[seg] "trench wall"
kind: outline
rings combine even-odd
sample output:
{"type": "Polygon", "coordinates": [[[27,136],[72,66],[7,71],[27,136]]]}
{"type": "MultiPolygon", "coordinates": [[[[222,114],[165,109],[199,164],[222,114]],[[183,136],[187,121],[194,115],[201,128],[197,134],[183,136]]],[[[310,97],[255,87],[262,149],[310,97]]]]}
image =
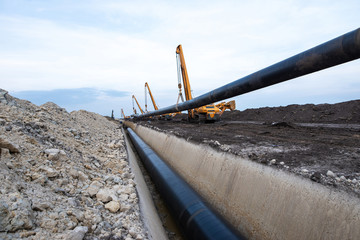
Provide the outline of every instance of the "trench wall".
{"type": "Polygon", "coordinates": [[[124,123],[132,129],[171,166],[221,214],[249,239],[360,239],[360,200],[343,192],[334,190],[295,175],[252,162],[230,154],[219,152],[205,145],[191,143],[175,136],[156,131],[130,122],[124,123]]]}
{"type": "Polygon", "coordinates": [[[146,184],[145,180],[143,176],[140,168],[137,162],[137,158],[132,149],[130,145],[130,141],[125,133],[124,135],[129,162],[132,171],[135,177],[134,179],[136,184],[136,188],[139,196],[140,201],[139,202],[143,221],[148,231],[149,235],[148,234],[149,239],[154,240],[168,240],[168,238],[156,209],[155,205],[152,199],[151,194],[146,184]]]}

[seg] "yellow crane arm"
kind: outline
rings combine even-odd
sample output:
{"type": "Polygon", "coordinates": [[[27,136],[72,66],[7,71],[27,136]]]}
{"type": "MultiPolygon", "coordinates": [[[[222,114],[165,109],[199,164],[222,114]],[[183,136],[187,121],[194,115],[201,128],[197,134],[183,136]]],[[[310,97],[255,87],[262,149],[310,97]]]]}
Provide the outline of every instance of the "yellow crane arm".
{"type": "Polygon", "coordinates": [[[158,108],[156,104],[153,96],[149,87],[148,83],[146,81],[145,86],[145,111],[147,111],[147,93],[146,88],[147,88],[151,99],[155,110],[158,110],[158,108]]]}
{"type": "MultiPolygon", "coordinates": [[[[178,81],[179,93],[178,102],[179,100],[180,96],[183,101],[183,99],[181,91],[181,82],[180,77],[182,78],[184,87],[185,95],[185,100],[187,101],[192,99],[191,89],[188,75],[186,66],[183,52],[182,47],[182,45],[178,45],[176,49],[176,55],[178,71],[178,81]]],[[[189,109],[188,112],[189,119],[194,119],[195,117],[194,109],[189,109]]]]}
{"type": "MultiPolygon", "coordinates": [[[[135,96],[133,95],[132,94],[132,99],[136,101],[137,105],[140,110],[143,115],[144,113],[145,112],[141,109],[140,105],[137,100],[135,96]]],[[[133,109],[135,114],[136,114],[136,110],[134,106],[134,103],[133,105],[133,109]]]]}
{"type": "Polygon", "coordinates": [[[121,109],[121,114],[123,119],[125,119],[129,118],[129,117],[125,115],[123,109],[121,109]]]}
{"type": "MultiPolygon", "coordinates": [[[[191,100],[192,98],[191,89],[188,75],[186,66],[183,52],[182,47],[182,45],[178,45],[176,49],[177,59],[178,59],[181,70],[181,76],[183,80],[185,95],[186,101],[191,100]]],[[[181,91],[181,84],[179,80],[179,88],[181,91]]]]}

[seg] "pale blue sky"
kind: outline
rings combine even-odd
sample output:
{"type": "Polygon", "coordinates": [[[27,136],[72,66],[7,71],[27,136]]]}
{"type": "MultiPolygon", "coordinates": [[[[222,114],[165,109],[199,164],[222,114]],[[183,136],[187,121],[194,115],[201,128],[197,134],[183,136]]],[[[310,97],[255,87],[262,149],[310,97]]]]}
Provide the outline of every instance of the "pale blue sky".
{"type": "MultiPolygon", "coordinates": [[[[132,111],[131,95],[135,94],[141,104],[144,105],[144,82],[148,82],[158,104],[162,107],[174,104],[177,98],[177,81],[175,47],[182,43],[193,93],[197,96],[350,31],[360,27],[360,4],[359,0],[341,1],[319,0],[315,1],[287,0],[269,1],[124,1],[90,0],[86,1],[54,0],[0,0],[0,88],[6,89],[13,95],[30,100],[37,104],[53,101],[68,110],[83,109],[109,115],[113,108],[117,117],[122,107],[128,116],[132,111]]],[[[360,97],[360,61],[356,60],[333,68],[240,96],[235,98],[238,109],[308,103],[332,103],[356,99],[360,97]]]]}

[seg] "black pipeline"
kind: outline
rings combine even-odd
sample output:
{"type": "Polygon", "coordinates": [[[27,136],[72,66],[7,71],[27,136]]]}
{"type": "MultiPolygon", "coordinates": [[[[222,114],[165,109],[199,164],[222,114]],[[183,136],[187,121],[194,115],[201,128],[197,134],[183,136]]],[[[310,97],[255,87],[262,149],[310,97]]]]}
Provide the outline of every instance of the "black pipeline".
{"type": "Polygon", "coordinates": [[[228,239],[245,239],[231,226],[223,219],[207,206],[198,194],[176,173],[133,131],[128,128],[127,130],[131,140],[135,147],[140,157],[161,195],[180,227],[187,239],[228,239]]]}
{"type": "Polygon", "coordinates": [[[302,76],[311,73],[354,60],[360,58],[360,28],[310,49],[259,71],[225,85],[191,100],[154,111],[140,115],[140,117],[145,117],[187,110],[213,103],[259,89],[275,84],[302,76]]]}

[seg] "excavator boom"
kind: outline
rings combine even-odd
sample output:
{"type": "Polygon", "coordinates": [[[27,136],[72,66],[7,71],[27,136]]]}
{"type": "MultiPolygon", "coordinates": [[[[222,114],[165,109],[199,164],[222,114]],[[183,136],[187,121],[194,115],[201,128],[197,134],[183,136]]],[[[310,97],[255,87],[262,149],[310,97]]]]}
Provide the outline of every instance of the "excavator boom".
{"type": "MultiPolygon", "coordinates": [[[[153,96],[149,86],[147,82],[145,84],[145,111],[147,111],[147,89],[148,91],[153,104],[155,110],[158,110],[158,106],[156,105],[155,100],[153,96]]],[[[160,116],[160,119],[163,118],[167,119],[165,120],[170,120],[177,114],[175,113],[171,113],[169,114],[165,114],[160,116]]]]}
{"type": "Polygon", "coordinates": [[[128,119],[129,117],[125,115],[123,109],[121,109],[121,115],[123,119],[128,119]]]}
{"type": "MultiPolygon", "coordinates": [[[[208,104],[210,105],[203,106],[196,109],[192,109],[188,110],[188,117],[190,121],[196,121],[200,120],[211,121],[215,121],[219,120],[220,116],[220,109],[216,106],[213,104],[208,104]]],[[[182,46],[178,45],[176,49],[177,62],[178,66],[178,72],[179,78],[181,77],[183,81],[185,96],[186,101],[188,101],[192,99],[192,95],[191,90],[189,79],[185,62],[182,46]]],[[[178,84],[179,90],[179,95],[178,100],[179,102],[179,97],[182,97],[181,88],[181,83],[180,79],[178,84]]]]}
{"type": "Polygon", "coordinates": [[[154,98],[147,82],[145,84],[145,111],[147,111],[147,89],[149,93],[149,94],[155,110],[158,110],[158,108],[155,102],[154,98]]]}
{"type": "MultiPolygon", "coordinates": [[[[189,120],[201,120],[202,117],[206,121],[215,121],[219,120],[221,115],[226,109],[233,110],[235,109],[235,101],[233,100],[227,103],[223,102],[216,105],[214,104],[210,104],[194,109],[188,110],[188,116],[189,120]]],[[[182,98],[181,86],[181,82],[180,78],[182,78],[184,87],[185,97],[186,101],[192,100],[192,96],[191,89],[189,79],[186,66],[183,52],[182,45],[178,45],[176,49],[177,62],[178,70],[178,77],[179,81],[178,82],[179,92],[178,103],[180,97],[182,98]]]]}
{"type": "Polygon", "coordinates": [[[188,75],[186,66],[183,52],[182,47],[182,45],[178,45],[177,49],[176,47],[176,52],[181,70],[181,73],[183,81],[185,93],[185,97],[186,101],[191,100],[192,98],[191,89],[188,75]]]}
{"type": "MultiPolygon", "coordinates": [[[[136,103],[142,114],[144,114],[144,112],[140,106],[140,105],[137,100],[135,96],[133,95],[132,94],[132,99],[135,100],[136,103]]],[[[134,103],[133,106],[134,113],[136,116],[136,110],[134,106],[134,103]]]]}

